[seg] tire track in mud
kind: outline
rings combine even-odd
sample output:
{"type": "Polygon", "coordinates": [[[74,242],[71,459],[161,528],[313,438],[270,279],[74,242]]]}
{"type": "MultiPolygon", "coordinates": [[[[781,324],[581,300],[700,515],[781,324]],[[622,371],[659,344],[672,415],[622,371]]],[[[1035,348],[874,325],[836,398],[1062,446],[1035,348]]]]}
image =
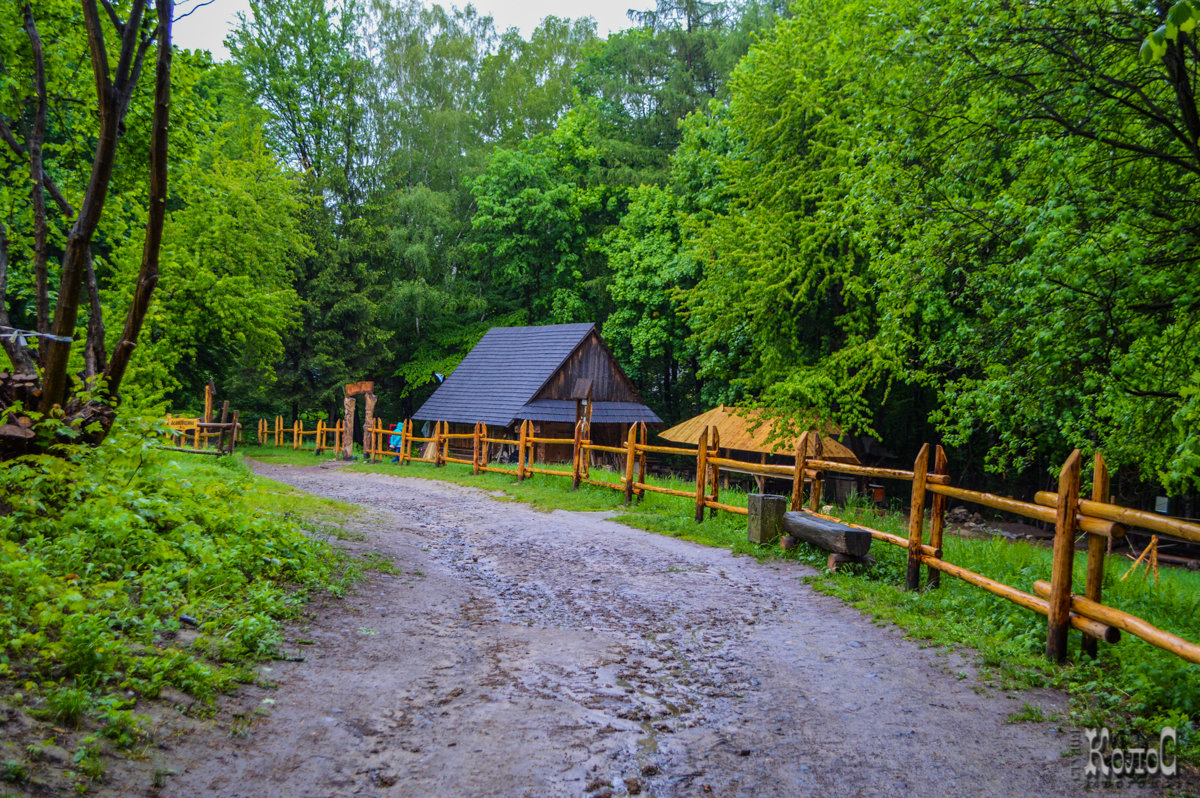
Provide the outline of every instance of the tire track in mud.
{"type": "Polygon", "coordinates": [[[203,737],[176,743],[177,772],[165,795],[532,795],[895,795],[1079,794],[1081,757],[1061,757],[1076,741],[1047,724],[1004,724],[1024,700],[1058,711],[1066,702],[1055,692],[1000,694],[956,673],[972,671],[964,658],[925,649],[802,583],[814,571],[796,563],[766,563],[616,524],[599,513],[539,512],[456,485],[387,475],[257,465],[255,471],[311,492],[372,508],[351,526],[366,539],[349,547],[380,552],[397,560],[400,576],[377,574],[347,599],[311,607],[304,662],[274,665],[271,711],[245,740],[218,744],[203,737]]]}

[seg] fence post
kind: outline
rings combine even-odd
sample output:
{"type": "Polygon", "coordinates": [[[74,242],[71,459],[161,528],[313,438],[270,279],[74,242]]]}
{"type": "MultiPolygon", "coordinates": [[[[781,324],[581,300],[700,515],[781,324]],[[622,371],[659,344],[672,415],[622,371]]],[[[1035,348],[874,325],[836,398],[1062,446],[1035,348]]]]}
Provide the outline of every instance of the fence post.
{"type": "MultiPolygon", "coordinates": [[[[823,472],[818,468],[811,484],[809,502],[809,509],[813,512],[817,512],[820,508],[820,504],[823,494],[823,472]]],[[[823,455],[823,443],[820,433],[816,432],[813,439],[815,460],[820,460],[823,455]]]]}
{"type": "MultiPolygon", "coordinates": [[[[638,458],[638,483],[646,484],[647,459],[647,454],[643,448],[639,453],[638,458]]],[[[647,428],[645,422],[638,422],[638,444],[644,447],[647,443],[647,428]]],[[[644,499],[645,493],[645,488],[640,488],[637,492],[637,498],[639,503],[644,499]]]]}
{"type": "Polygon", "coordinates": [[[1075,449],[1063,465],[1059,479],[1052,567],[1051,592],[1048,611],[1046,654],[1050,660],[1061,663],[1066,659],[1067,651],[1074,551],[1081,469],[1081,453],[1075,449]]]}
{"type": "Polygon", "coordinates": [[[581,439],[582,452],[581,469],[581,477],[584,479],[590,479],[590,467],[592,452],[590,446],[591,442],[590,435],[590,421],[586,418],[582,420],[581,439]]]}
{"type": "Polygon", "coordinates": [[[807,458],[808,433],[806,430],[797,441],[795,451],[795,460],[790,511],[799,511],[802,507],[804,472],[806,468],[807,458]]]}
{"type": "Polygon", "coordinates": [[[572,465],[572,491],[579,489],[581,478],[581,465],[580,461],[581,453],[582,429],[583,422],[581,418],[575,425],[574,434],[572,465]]]}
{"type": "Polygon", "coordinates": [[[343,448],[346,435],[346,431],[342,420],[339,418],[335,430],[335,444],[334,451],[339,451],[343,448]]]}
{"type": "MultiPolygon", "coordinates": [[[[719,501],[719,494],[720,466],[715,464],[710,466],[711,476],[711,492],[713,503],[719,501]]],[[[719,428],[715,426],[711,427],[712,435],[710,442],[710,447],[713,457],[720,457],[720,443],[719,428]]],[[[709,518],[715,517],[718,510],[714,507],[709,508],[709,518]]]]}
{"type": "Polygon", "coordinates": [[[705,491],[707,471],[708,439],[708,426],[702,431],[697,446],[697,465],[695,521],[698,523],[704,521],[705,499],[705,491]]]}
{"type": "MultiPolygon", "coordinates": [[[[935,493],[932,498],[930,516],[930,546],[936,550],[942,549],[946,506],[948,502],[946,496],[935,493]]],[[[948,461],[942,446],[938,444],[935,449],[934,466],[934,473],[940,475],[948,475],[948,461]]],[[[933,589],[940,587],[940,571],[932,566],[927,566],[927,587],[933,589]]]]}
{"type": "MultiPolygon", "coordinates": [[[[1110,539],[1099,535],[1088,534],[1088,558],[1085,593],[1087,599],[1100,603],[1107,547],[1110,539]]],[[[1106,462],[1102,454],[1098,450],[1094,456],[1094,467],[1092,501],[1109,503],[1110,476],[1106,462]]],[[[1098,657],[1098,638],[1084,633],[1082,641],[1082,652],[1093,658],[1098,657]]]]}
{"type": "Polygon", "coordinates": [[[628,505],[632,502],[633,493],[634,471],[636,456],[636,445],[637,427],[636,423],[630,425],[626,443],[626,456],[624,490],[624,496],[625,504],[628,505]]]}
{"type": "Polygon", "coordinates": [[[911,591],[919,589],[920,585],[921,546],[923,542],[923,532],[925,509],[926,480],[929,456],[929,443],[922,445],[914,464],[909,525],[908,558],[906,580],[906,589],[911,591]]]}
{"type": "Polygon", "coordinates": [[[480,470],[485,471],[489,465],[490,459],[490,445],[488,441],[488,428],[485,422],[480,422],[480,431],[481,453],[480,470]]]}
{"type": "Polygon", "coordinates": [[[528,421],[523,419],[519,430],[518,441],[518,482],[524,481],[525,476],[526,450],[526,439],[527,435],[526,428],[528,421]]]}
{"type": "Polygon", "coordinates": [[[481,422],[476,421],[473,430],[473,452],[472,463],[474,476],[480,474],[480,426],[481,422]]]}
{"type": "Polygon", "coordinates": [[[402,466],[406,465],[410,456],[410,442],[412,423],[412,418],[402,423],[401,438],[401,446],[399,464],[402,466]]]}
{"type": "Polygon", "coordinates": [[[232,454],[236,451],[237,437],[239,425],[239,411],[234,410],[232,417],[230,432],[230,440],[228,449],[228,453],[232,454]]]}
{"type": "Polygon", "coordinates": [[[282,447],[282,426],[283,420],[281,415],[277,415],[275,422],[275,447],[282,447]]]}

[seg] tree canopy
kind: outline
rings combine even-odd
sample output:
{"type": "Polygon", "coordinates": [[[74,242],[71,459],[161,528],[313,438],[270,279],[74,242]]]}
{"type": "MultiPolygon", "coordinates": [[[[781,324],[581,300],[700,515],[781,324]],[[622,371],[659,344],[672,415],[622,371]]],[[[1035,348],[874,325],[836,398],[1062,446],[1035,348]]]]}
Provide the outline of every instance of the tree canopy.
{"type": "MultiPolygon", "coordinates": [[[[143,79],[129,94],[103,219],[86,245],[73,244],[71,223],[86,197],[98,123],[81,11],[66,1],[0,10],[3,146],[0,150],[0,251],[7,254],[0,326],[65,333],[88,341],[62,374],[101,375],[117,350],[131,355],[123,392],[186,407],[212,378],[247,411],[334,414],[343,382],[375,379],[384,417],[407,416],[491,325],[589,321],[597,324],[631,377],[662,417],[673,422],[720,402],[765,405],[784,417],[820,417],[903,452],[937,436],[965,468],[1042,479],[1070,449],[1099,450],[1143,485],[1200,490],[1200,186],[1195,0],[1137,6],[1104,0],[1068,4],[949,0],[675,2],[630,11],[631,28],[600,38],[592,20],[548,17],[527,38],[475,10],[409,0],[253,0],[228,40],[232,61],[215,65],[206,54],[178,52],[172,75],[172,136],[158,288],[134,350],[105,318],[137,308],[151,188],[146,175],[153,144],[154,87],[143,79]],[[52,318],[52,304],[82,289],[80,318],[52,318]]],[[[53,338],[7,350],[16,372],[54,360],[53,338]]],[[[109,60],[118,71],[119,41],[108,38],[109,60]]]]}

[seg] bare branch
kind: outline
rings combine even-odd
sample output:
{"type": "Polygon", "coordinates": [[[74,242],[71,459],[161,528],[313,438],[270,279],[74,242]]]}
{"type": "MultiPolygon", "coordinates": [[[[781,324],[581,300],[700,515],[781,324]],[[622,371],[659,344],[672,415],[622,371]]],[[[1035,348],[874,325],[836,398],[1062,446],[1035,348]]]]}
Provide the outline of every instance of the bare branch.
{"type": "MultiPolygon", "coordinates": [[[[27,3],[23,8],[24,28],[30,41],[32,51],[36,100],[36,108],[29,135],[30,187],[34,219],[35,250],[34,257],[36,320],[36,330],[42,333],[49,332],[48,255],[48,227],[44,185],[43,148],[46,127],[47,103],[45,64],[43,47],[33,14],[31,5],[27,3]]],[[[44,356],[45,342],[39,340],[39,353],[44,356]]]]}
{"type": "Polygon", "coordinates": [[[87,260],[85,277],[90,303],[87,339],[84,354],[84,377],[90,383],[107,368],[107,361],[105,343],[105,327],[97,280],[90,252],[87,260]]]}
{"type": "Polygon", "coordinates": [[[102,0],[102,4],[119,36],[124,36],[124,25],[120,20],[114,8],[109,0],[102,0]]]}
{"type": "Polygon", "coordinates": [[[123,330],[105,374],[106,389],[110,397],[117,398],[122,379],[139,335],[159,276],[159,253],[166,210],[169,113],[170,92],[172,0],[156,0],[159,26],[155,92],[155,102],[150,153],[151,171],[149,206],[142,261],[137,283],[123,330]]]}
{"type": "Polygon", "coordinates": [[[145,5],[145,0],[134,0],[127,23],[121,37],[121,46],[116,75],[114,84],[118,93],[123,95],[132,93],[129,77],[138,42],[141,25],[141,19],[145,5]]]}
{"type": "Polygon", "coordinates": [[[201,2],[185,13],[173,19],[173,22],[177,22],[188,17],[194,13],[199,9],[212,4],[216,0],[205,0],[205,2],[201,2]]]}
{"type": "Polygon", "coordinates": [[[95,0],[83,0],[82,4],[91,59],[99,103],[102,108],[108,104],[112,89],[107,53],[95,0]]]}
{"type": "Polygon", "coordinates": [[[120,97],[114,93],[110,79],[99,14],[94,0],[83,0],[84,17],[98,93],[98,117],[99,127],[91,174],[77,218],[70,231],[62,261],[61,281],[52,329],[55,336],[47,345],[43,371],[44,379],[39,410],[48,412],[66,399],[71,342],[78,316],[79,295],[90,252],[90,244],[103,210],[115,164],[116,147],[122,126],[125,108],[120,97]]]}
{"type": "MultiPolygon", "coordinates": [[[[22,374],[31,374],[36,372],[32,359],[26,347],[18,337],[14,336],[0,335],[0,344],[11,361],[15,373],[22,374]]],[[[7,310],[6,298],[8,265],[8,242],[5,226],[0,221],[0,327],[11,328],[11,323],[7,310]]]]}

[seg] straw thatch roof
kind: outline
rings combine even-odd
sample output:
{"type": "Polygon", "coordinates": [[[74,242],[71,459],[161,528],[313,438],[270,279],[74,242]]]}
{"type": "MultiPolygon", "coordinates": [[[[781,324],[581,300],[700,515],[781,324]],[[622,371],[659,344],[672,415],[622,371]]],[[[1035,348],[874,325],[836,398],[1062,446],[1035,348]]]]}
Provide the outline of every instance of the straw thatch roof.
{"type": "MultiPolygon", "coordinates": [[[[762,415],[760,410],[749,408],[730,408],[720,406],[685,421],[660,433],[660,437],[674,442],[696,444],[702,431],[707,427],[717,427],[721,448],[755,452],[791,455],[796,451],[794,441],[782,439],[767,443],[774,424],[769,420],[762,420],[755,429],[751,429],[762,415]]],[[[859,463],[858,459],[851,450],[827,435],[821,435],[822,459],[842,462],[859,463]]],[[[815,457],[815,437],[810,435],[808,456],[815,457]]],[[[826,432],[836,432],[836,428],[831,429],[827,427],[826,432]]]]}

